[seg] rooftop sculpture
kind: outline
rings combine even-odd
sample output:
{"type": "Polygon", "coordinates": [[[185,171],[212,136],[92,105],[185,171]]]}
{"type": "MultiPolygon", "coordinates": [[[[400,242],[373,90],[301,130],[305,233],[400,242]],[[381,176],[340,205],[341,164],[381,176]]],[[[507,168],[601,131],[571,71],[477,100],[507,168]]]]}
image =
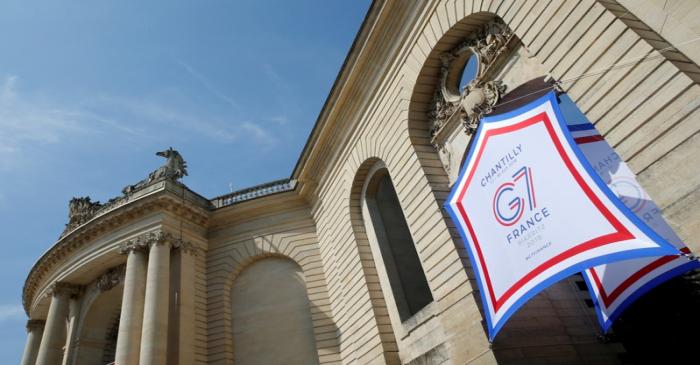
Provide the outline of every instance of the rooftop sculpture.
{"type": "Polygon", "coordinates": [[[126,186],[122,191],[125,195],[128,195],[134,191],[149,185],[156,181],[169,179],[175,181],[183,177],[188,175],[187,170],[187,165],[179,152],[170,147],[166,150],[158,152],[155,154],[167,159],[164,165],[149,174],[148,178],[144,179],[133,185],[126,186]]]}
{"type": "MultiPolygon", "coordinates": [[[[147,178],[142,180],[135,184],[126,186],[121,192],[126,196],[136,191],[158,181],[167,180],[177,181],[184,176],[188,176],[186,163],[178,151],[170,147],[166,150],[158,152],[155,154],[167,159],[164,165],[149,174],[147,178]]],[[[116,197],[103,204],[98,201],[93,202],[89,196],[86,197],[72,198],[69,203],[69,221],[60,237],[64,236],[69,232],[86,223],[96,216],[99,212],[109,208],[114,203],[122,198],[116,197]]]]}

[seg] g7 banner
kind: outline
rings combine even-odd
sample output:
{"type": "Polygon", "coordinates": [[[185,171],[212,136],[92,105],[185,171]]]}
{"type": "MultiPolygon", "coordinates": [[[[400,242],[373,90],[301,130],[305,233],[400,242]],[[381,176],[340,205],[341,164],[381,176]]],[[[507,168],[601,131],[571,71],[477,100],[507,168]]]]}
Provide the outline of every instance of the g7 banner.
{"type": "MultiPolygon", "coordinates": [[[[607,332],[614,322],[629,304],[654,287],[676,276],[700,267],[700,262],[676,255],[656,257],[647,257],[615,262],[586,269],[583,273],[593,299],[600,324],[604,332],[607,332]]],[[[637,181],[634,174],[598,132],[591,123],[569,125],[568,127],[575,141],[596,172],[626,206],[631,210],[651,228],[683,253],[691,253],[663,218],[660,210],[637,181]]]]}
{"type": "Polygon", "coordinates": [[[551,92],[531,103],[508,113],[483,118],[471,144],[465,163],[445,206],[459,231],[470,257],[482,298],[490,340],[492,340],[510,316],[529,299],[556,281],[594,266],[621,260],[650,256],[678,255],[679,251],[650,229],[625,206],[596,174],[573,140],[560,113],[554,93],[551,92]]]}

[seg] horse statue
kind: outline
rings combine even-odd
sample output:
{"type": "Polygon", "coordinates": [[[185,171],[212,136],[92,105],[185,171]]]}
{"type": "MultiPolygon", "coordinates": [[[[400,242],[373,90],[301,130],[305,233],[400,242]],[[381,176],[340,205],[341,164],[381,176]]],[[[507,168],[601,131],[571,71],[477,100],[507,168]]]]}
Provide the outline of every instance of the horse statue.
{"type": "Polygon", "coordinates": [[[184,176],[188,176],[187,169],[187,165],[179,152],[170,147],[166,150],[157,152],[156,155],[166,158],[165,164],[149,174],[148,178],[141,181],[136,184],[126,186],[122,191],[126,196],[134,191],[149,185],[155,181],[166,180],[171,180],[176,181],[184,176]]]}

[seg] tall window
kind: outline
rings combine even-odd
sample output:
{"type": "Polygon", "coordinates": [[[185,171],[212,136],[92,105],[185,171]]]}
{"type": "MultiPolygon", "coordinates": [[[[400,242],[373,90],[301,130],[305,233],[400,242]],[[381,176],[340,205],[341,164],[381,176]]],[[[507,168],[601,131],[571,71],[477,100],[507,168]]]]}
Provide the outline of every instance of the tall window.
{"type": "Polygon", "coordinates": [[[376,238],[401,320],[405,321],[431,302],[433,298],[424,273],[412,238],[391,179],[385,167],[373,174],[366,189],[365,200],[376,238]]]}

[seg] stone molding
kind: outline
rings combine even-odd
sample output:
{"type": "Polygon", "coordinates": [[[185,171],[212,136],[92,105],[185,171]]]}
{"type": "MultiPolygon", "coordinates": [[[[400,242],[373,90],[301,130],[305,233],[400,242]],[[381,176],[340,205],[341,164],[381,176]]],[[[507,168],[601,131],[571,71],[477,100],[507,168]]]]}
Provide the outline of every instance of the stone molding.
{"type": "Polygon", "coordinates": [[[105,234],[155,211],[166,211],[202,227],[208,226],[210,204],[208,200],[190,191],[183,185],[177,182],[163,181],[121,199],[117,202],[102,207],[90,221],[65,234],[35,263],[27,277],[23,290],[23,303],[26,313],[30,314],[30,307],[35,300],[34,296],[46,284],[42,283],[57,264],[65,260],[76,252],[105,234]]]}
{"type": "Polygon", "coordinates": [[[27,332],[31,332],[35,330],[43,329],[45,325],[46,321],[44,320],[30,319],[29,321],[28,319],[26,326],[27,332]]]}
{"type": "Polygon", "coordinates": [[[196,244],[175,237],[175,235],[169,232],[161,230],[157,230],[140,235],[123,243],[119,249],[120,254],[127,254],[133,251],[147,252],[154,245],[160,245],[167,244],[174,249],[180,249],[182,252],[197,256],[201,250],[196,244]]]}
{"type": "MultiPolygon", "coordinates": [[[[352,145],[353,136],[349,131],[358,125],[359,118],[350,120],[337,115],[354,115],[354,111],[365,107],[379,90],[379,86],[392,65],[384,60],[396,58],[403,47],[393,45],[404,41],[410,32],[412,27],[399,27],[395,25],[394,19],[413,19],[425,14],[431,3],[424,1],[374,1],[370,6],[370,10],[355,39],[355,46],[351,48],[323,107],[292,172],[292,178],[296,179],[302,184],[306,184],[310,176],[324,177],[331,169],[333,159],[347,146],[352,145]],[[385,43],[370,41],[377,34],[382,34],[382,39],[391,40],[392,47],[387,47],[385,43]],[[364,62],[360,66],[355,61],[361,57],[364,62]],[[379,15],[384,13],[393,14],[388,17],[379,15]],[[355,95],[358,97],[345,97],[348,95],[355,95]]],[[[311,196],[318,193],[318,186],[311,185],[300,195],[309,201],[311,196]]]]}
{"type": "Polygon", "coordinates": [[[433,144],[437,150],[443,147],[437,137],[444,128],[458,112],[466,133],[473,134],[477,128],[481,117],[485,114],[491,112],[507,89],[502,81],[489,79],[494,72],[494,66],[501,60],[514,36],[511,30],[502,21],[494,20],[483,25],[480,30],[449,51],[444,53],[440,56],[441,64],[439,84],[436,88],[433,98],[433,109],[427,113],[431,122],[431,135],[433,144]],[[463,89],[459,91],[459,84],[462,71],[470,57],[476,57],[477,67],[475,78],[468,83],[463,89]]]}

